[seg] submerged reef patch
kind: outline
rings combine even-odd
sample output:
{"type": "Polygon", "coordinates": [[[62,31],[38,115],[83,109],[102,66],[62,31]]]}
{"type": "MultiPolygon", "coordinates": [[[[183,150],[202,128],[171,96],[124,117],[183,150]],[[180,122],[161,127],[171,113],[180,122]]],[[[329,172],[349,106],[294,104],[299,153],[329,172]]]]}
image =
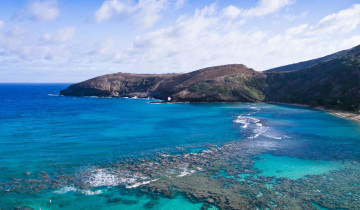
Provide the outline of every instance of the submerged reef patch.
{"type": "MultiPolygon", "coordinates": [[[[213,205],[223,209],[317,209],[316,205],[331,209],[357,209],[360,205],[360,164],[355,161],[345,161],[337,167],[332,167],[323,173],[307,174],[303,176],[293,177],[269,176],[263,168],[259,168],[257,163],[272,156],[263,154],[277,154],[281,146],[276,143],[276,139],[249,139],[242,141],[231,142],[220,146],[210,145],[202,151],[190,153],[183,150],[178,154],[158,154],[150,157],[132,158],[122,159],[117,162],[84,168],[80,168],[76,174],[70,174],[60,170],[56,173],[48,174],[44,172],[20,178],[13,178],[9,181],[0,184],[1,194],[18,193],[27,193],[32,194],[47,190],[53,190],[54,193],[61,194],[72,192],[85,194],[90,196],[101,195],[101,187],[120,187],[124,189],[136,191],[154,196],[162,196],[172,198],[179,194],[183,194],[190,200],[204,203],[203,209],[213,205]],[[250,145],[264,144],[269,146],[257,147],[250,145]]],[[[304,156],[309,161],[317,161],[304,156]]]]}

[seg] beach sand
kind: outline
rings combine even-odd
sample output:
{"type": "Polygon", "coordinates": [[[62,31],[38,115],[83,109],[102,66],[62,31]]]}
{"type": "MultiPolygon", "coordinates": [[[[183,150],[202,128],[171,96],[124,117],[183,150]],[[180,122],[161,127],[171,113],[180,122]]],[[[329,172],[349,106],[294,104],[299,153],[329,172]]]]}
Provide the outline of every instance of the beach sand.
{"type": "Polygon", "coordinates": [[[360,123],[360,114],[358,114],[350,112],[338,110],[331,109],[327,109],[324,107],[312,107],[315,109],[319,110],[324,111],[335,116],[343,118],[354,121],[358,123],[360,123]]]}

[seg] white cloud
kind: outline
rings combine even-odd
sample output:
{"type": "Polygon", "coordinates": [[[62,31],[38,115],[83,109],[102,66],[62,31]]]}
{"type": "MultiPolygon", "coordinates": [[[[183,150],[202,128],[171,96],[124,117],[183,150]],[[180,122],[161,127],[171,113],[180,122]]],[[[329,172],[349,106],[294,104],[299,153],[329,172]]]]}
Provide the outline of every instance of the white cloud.
{"type": "Polygon", "coordinates": [[[302,14],[301,12],[301,17],[305,17],[309,14],[309,10],[304,11],[302,14]]]}
{"type": "Polygon", "coordinates": [[[46,21],[50,21],[55,19],[59,16],[60,12],[57,6],[57,1],[55,0],[49,0],[47,1],[35,1],[28,4],[25,11],[26,15],[24,16],[29,16],[30,18],[41,22],[46,21]]]}
{"type": "Polygon", "coordinates": [[[74,37],[76,30],[76,28],[74,27],[66,27],[68,28],[63,28],[58,30],[58,31],[51,33],[45,33],[41,40],[47,43],[62,43],[66,42],[70,40],[74,37]]]}
{"type": "Polygon", "coordinates": [[[108,55],[115,46],[116,44],[116,39],[113,37],[107,37],[109,38],[99,41],[98,41],[91,43],[89,47],[90,47],[88,55],[108,55]]]}
{"type": "Polygon", "coordinates": [[[138,4],[134,6],[134,15],[132,19],[136,26],[141,26],[139,27],[147,28],[153,26],[160,18],[160,12],[165,9],[166,9],[168,5],[168,1],[166,0],[140,0],[138,4]]]}
{"type": "Polygon", "coordinates": [[[237,18],[240,14],[242,10],[237,7],[236,7],[232,5],[229,6],[224,9],[223,10],[223,15],[228,18],[232,19],[237,18]]]}
{"type": "Polygon", "coordinates": [[[276,12],[285,7],[294,3],[294,1],[290,0],[260,0],[257,6],[253,8],[249,9],[243,9],[236,7],[232,5],[227,7],[223,10],[224,15],[229,18],[235,18],[239,16],[246,18],[257,17],[264,16],[275,13],[276,12]]]}
{"type": "Polygon", "coordinates": [[[231,63],[249,63],[250,56],[256,59],[256,55],[260,49],[251,46],[258,44],[261,45],[263,40],[267,37],[267,34],[261,31],[254,31],[244,32],[232,29],[237,25],[225,25],[221,22],[222,18],[217,12],[214,4],[201,10],[197,10],[193,16],[189,17],[184,16],[178,19],[176,25],[151,32],[143,36],[137,37],[133,44],[129,49],[118,52],[115,56],[115,61],[123,63],[131,63],[134,65],[168,65],[168,68],[161,68],[165,71],[174,70],[179,71],[180,69],[188,71],[207,66],[231,63]],[[250,53],[252,50],[254,54],[250,53]]]}
{"type": "Polygon", "coordinates": [[[134,69],[140,69],[144,72],[150,73],[156,69],[156,71],[169,72],[184,72],[214,65],[219,65],[233,63],[242,63],[257,70],[265,70],[269,68],[315,58],[357,45],[360,37],[354,36],[348,39],[341,39],[337,40],[330,36],[325,37],[308,33],[312,27],[308,24],[301,24],[297,26],[289,28],[275,34],[267,33],[259,29],[246,29],[232,20],[237,14],[237,10],[231,11],[222,10],[218,11],[217,6],[213,4],[200,10],[196,10],[193,16],[183,16],[179,18],[174,25],[167,27],[136,37],[135,41],[126,49],[117,52],[114,56],[114,61],[124,64],[134,66],[134,69]],[[230,21],[224,21],[223,16],[230,18],[230,21]],[[142,69],[145,65],[147,69],[142,69]]]}
{"type": "Polygon", "coordinates": [[[317,26],[313,27],[312,32],[315,33],[330,33],[338,31],[339,32],[343,33],[347,33],[357,28],[357,27],[360,23],[360,4],[356,4],[351,7],[351,8],[343,10],[340,11],[340,12],[329,15],[324,18],[320,20],[317,26]]]}
{"type": "MultiPolygon", "coordinates": [[[[325,16],[321,21],[303,22],[291,27],[280,26],[266,19],[261,20],[263,24],[252,24],[258,21],[246,17],[255,17],[261,14],[270,14],[268,10],[254,8],[264,8],[265,1],[260,1],[257,7],[247,10],[231,6],[222,9],[216,4],[212,4],[180,16],[169,25],[138,34],[131,32],[125,36],[109,29],[109,34],[100,33],[97,39],[82,33],[88,33],[73,27],[63,28],[44,34],[42,30],[46,29],[43,24],[27,24],[10,25],[10,21],[0,32],[0,45],[1,61],[3,65],[0,69],[28,68],[39,69],[58,69],[67,73],[70,69],[74,69],[73,74],[83,79],[107,73],[122,71],[137,73],[152,73],[185,72],[209,66],[236,63],[242,63],[256,70],[265,70],[269,68],[319,57],[360,44],[359,28],[348,34],[331,34],[327,36],[321,33],[314,32],[321,22],[333,20],[342,15],[342,10],[334,15],[325,16]],[[251,10],[253,14],[249,16],[251,10]]],[[[159,8],[166,7],[166,1],[155,0],[141,1],[130,1],[110,0],[105,2],[94,15],[100,22],[113,18],[124,18],[136,25],[153,25],[161,15],[159,8]],[[150,17],[147,23],[144,17],[150,17]]],[[[344,28],[353,28],[353,23],[346,27],[342,26],[335,31],[340,31],[344,28]]],[[[344,11],[352,11],[358,6],[354,6],[344,11]]],[[[277,11],[274,7],[266,6],[273,11],[277,11]]],[[[94,25],[93,30],[97,30],[98,25],[94,25]]],[[[170,4],[175,7],[175,0],[170,4]]],[[[350,21],[357,22],[351,18],[347,17],[350,21]]],[[[75,76],[67,78],[74,80],[75,76]]]]}
{"type": "Polygon", "coordinates": [[[175,5],[176,8],[178,9],[182,8],[185,4],[187,0],[176,0],[175,5]]]}
{"type": "Polygon", "coordinates": [[[357,35],[353,36],[342,41],[341,44],[341,48],[345,49],[350,48],[355,46],[360,45],[360,35],[357,35]]]}
{"type": "Polygon", "coordinates": [[[106,0],[102,5],[95,13],[95,18],[98,23],[111,18],[117,14],[118,13],[120,13],[126,10],[127,10],[127,5],[117,0],[106,0]]]}
{"type": "Polygon", "coordinates": [[[301,24],[301,25],[294,27],[291,28],[286,30],[286,35],[293,36],[301,35],[301,34],[305,32],[305,31],[308,27],[308,24],[301,24]]]}
{"type": "Polygon", "coordinates": [[[242,16],[247,17],[252,17],[263,16],[268,15],[274,13],[287,6],[293,3],[293,1],[291,0],[260,0],[259,4],[255,7],[251,9],[243,11],[243,12],[242,16]]]}
{"type": "MultiPolygon", "coordinates": [[[[56,43],[41,41],[40,43],[38,40],[39,38],[35,36],[32,32],[33,29],[26,27],[22,25],[17,25],[10,28],[2,33],[0,31],[0,49],[3,49],[2,58],[11,58],[15,64],[21,63],[25,65],[29,63],[37,62],[43,59],[67,59],[70,55],[71,47],[66,45],[56,45],[56,43]]],[[[46,37],[48,38],[54,37],[54,35],[46,37]]],[[[51,41],[61,41],[55,39],[51,41]]],[[[68,35],[65,36],[69,37],[68,35]]]]}
{"type": "Polygon", "coordinates": [[[3,26],[4,24],[4,22],[0,20],[0,30],[3,26]]]}
{"type": "Polygon", "coordinates": [[[136,3],[128,1],[114,0],[106,0],[102,5],[95,13],[95,20],[99,23],[103,21],[122,16],[125,18],[130,18],[133,23],[137,26],[146,28],[152,26],[159,20],[160,16],[160,12],[165,9],[168,5],[168,0],[140,0],[136,3]]]}

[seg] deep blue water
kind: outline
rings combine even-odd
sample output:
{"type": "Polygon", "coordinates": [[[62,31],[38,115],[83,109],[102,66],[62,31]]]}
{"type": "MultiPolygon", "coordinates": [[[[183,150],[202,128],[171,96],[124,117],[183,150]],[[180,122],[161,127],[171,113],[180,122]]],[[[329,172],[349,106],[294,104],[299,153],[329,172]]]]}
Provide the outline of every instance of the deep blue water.
{"type": "MultiPolygon", "coordinates": [[[[262,162],[258,167],[271,168],[280,162],[287,162],[301,165],[312,165],[305,169],[318,174],[337,167],[336,161],[360,161],[360,126],[356,123],[335,117],[323,112],[305,108],[285,105],[240,103],[188,104],[154,104],[148,103],[157,100],[137,99],[82,97],[68,97],[58,96],[59,90],[66,88],[69,84],[0,84],[0,182],[6,182],[14,178],[23,178],[26,172],[30,172],[32,176],[42,171],[49,173],[56,171],[60,167],[65,169],[66,173],[74,173],[84,168],[110,163],[129,157],[149,156],[158,152],[171,154],[185,151],[192,152],[203,150],[209,144],[221,145],[226,142],[253,139],[260,143],[253,147],[277,147],[271,154],[286,157],[280,160],[276,159],[272,160],[270,154],[264,154],[268,162],[262,162]],[[317,160],[329,161],[328,165],[321,165],[325,171],[313,171],[316,167],[306,161],[317,160]]],[[[76,208],[139,209],[151,198],[144,196],[140,197],[128,194],[122,190],[115,191],[109,188],[105,193],[118,194],[129,199],[139,200],[136,204],[130,202],[116,206],[107,204],[98,193],[77,193],[70,189],[61,192],[51,189],[35,195],[5,193],[6,189],[0,189],[0,207],[29,206],[33,208],[51,209],[64,208],[72,209],[76,208]],[[49,204],[49,199],[56,200],[64,205],[49,204]]],[[[155,209],[199,209],[201,204],[192,203],[181,197],[174,199],[161,198],[155,209]]],[[[304,175],[296,172],[296,166],[292,172],[287,173],[282,170],[282,175],[297,178],[304,175]]],[[[264,175],[276,176],[276,170],[263,171],[264,175]]]]}

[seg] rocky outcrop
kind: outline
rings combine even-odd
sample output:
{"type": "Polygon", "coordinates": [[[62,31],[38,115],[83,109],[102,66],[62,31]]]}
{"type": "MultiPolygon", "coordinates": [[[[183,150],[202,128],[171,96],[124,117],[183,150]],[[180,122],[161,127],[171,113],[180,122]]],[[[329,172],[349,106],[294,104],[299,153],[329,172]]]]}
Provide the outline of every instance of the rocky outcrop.
{"type": "Polygon", "coordinates": [[[60,92],[61,95],[72,96],[88,96],[111,97],[153,97],[152,93],[156,91],[160,84],[167,80],[178,75],[176,74],[153,75],[139,74],[117,73],[115,74],[104,75],[72,85],[66,89],[60,92]]]}
{"type": "Polygon", "coordinates": [[[360,46],[318,59],[313,60],[278,68],[274,70],[259,72],[240,64],[211,67],[184,74],[134,74],[118,73],[101,76],[73,85],[62,91],[60,95],[77,96],[124,97],[151,97],[164,100],[171,99],[171,102],[268,102],[299,103],[351,111],[360,112],[360,46]]]}
{"type": "Polygon", "coordinates": [[[66,89],[61,91],[61,95],[76,96],[124,97],[151,97],[166,100],[170,97],[172,102],[205,102],[248,101],[254,102],[263,100],[262,90],[265,88],[265,81],[266,75],[248,68],[243,65],[227,65],[207,68],[184,74],[166,74],[160,75],[152,74],[146,75],[119,73],[106,75],[98,77],[73,85],[66,89]]]}

